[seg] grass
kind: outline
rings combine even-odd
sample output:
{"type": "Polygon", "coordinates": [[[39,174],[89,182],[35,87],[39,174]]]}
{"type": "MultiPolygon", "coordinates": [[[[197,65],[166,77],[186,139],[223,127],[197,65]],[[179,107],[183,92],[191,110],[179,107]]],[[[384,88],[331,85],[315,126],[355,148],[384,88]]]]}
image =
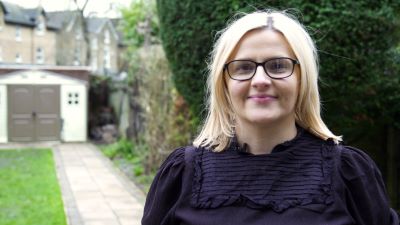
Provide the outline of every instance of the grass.
{"type": "Polygon", "coordinates": [[[66,225],[66,221],[60,189],[57,179],[51,150],[47,149],[25,149],[21,150],[0,150],[0,225],[66,225]]]}

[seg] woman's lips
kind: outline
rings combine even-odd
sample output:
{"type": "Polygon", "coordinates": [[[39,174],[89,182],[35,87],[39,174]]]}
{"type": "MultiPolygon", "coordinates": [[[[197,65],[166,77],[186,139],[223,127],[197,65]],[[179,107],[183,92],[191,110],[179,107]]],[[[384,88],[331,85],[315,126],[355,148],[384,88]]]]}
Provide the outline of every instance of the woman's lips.
{"type": "Polygon", "coordinates": [[[276,96],[272,95],[266,95],[262,94],[260,95],[251,95],[247,98],[250,100],[254,101],[258,103],[267,103],[273,101],[274,101],[278,98],[276,96]]]}

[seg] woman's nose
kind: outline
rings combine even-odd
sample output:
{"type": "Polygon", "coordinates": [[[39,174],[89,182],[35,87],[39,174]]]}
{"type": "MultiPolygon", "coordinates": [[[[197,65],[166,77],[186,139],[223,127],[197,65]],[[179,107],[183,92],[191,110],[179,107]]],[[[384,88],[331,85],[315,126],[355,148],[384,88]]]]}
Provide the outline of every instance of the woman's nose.
{"type": "Polygon", "coordinates": [[[252,79],[251,80],[252,85],[255,86],[267,86],[271,84],[271,79],[266,73],[264,69],[260,64],[258,67],[257,65],[256,71],[252,79]]]}

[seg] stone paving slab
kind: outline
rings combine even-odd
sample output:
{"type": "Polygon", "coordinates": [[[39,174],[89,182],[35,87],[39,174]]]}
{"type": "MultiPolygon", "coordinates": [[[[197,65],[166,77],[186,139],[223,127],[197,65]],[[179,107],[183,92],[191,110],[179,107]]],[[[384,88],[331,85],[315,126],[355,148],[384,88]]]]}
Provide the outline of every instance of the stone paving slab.
{"type": "Polygon", "coordinates": [[[94,145],[86,143],[75,143],[73,144],[62,144],[54,148],[55,156],[59,157],[59,176],[60,180],[64,179],[65,182],[59,182],[68,184],[64,189],[71,189],[66,191],[62,190],[66,205],[66,212],[68,216],[69,225],[100,225],[104,224],[109,225],[123,225],[127,224],[132,225],[139,225],[143,211],[145,196],[141,190],[137,187],[123,174],[116,168],[112,164],[94,145]],[[68,206],[68,202],[73,204],[68,206]]]}

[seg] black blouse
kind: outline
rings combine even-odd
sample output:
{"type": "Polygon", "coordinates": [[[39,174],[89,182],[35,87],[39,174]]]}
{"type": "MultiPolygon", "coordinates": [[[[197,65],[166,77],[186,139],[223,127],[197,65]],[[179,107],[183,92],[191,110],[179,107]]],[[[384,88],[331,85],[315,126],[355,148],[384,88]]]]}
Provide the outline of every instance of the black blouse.
{"type": "Polygon", "coordinates": [[[142,221],[143,225],[265,225],[348,225],[352,224],[363,225],[399,225],[399,218],[395,211],[390,208],[382,177],[375,163],[363,152],[354,148],[335,144],[331,140],[325,141],[318,138],[303,129],[295,139],[276,146],[270,155],[254,155],[247,153],[234,141],[225,151],[217,153],[205,148],[197,148],[190,146],[176,149],[163,164],[156,175],[147,197],[142,221]]]}

